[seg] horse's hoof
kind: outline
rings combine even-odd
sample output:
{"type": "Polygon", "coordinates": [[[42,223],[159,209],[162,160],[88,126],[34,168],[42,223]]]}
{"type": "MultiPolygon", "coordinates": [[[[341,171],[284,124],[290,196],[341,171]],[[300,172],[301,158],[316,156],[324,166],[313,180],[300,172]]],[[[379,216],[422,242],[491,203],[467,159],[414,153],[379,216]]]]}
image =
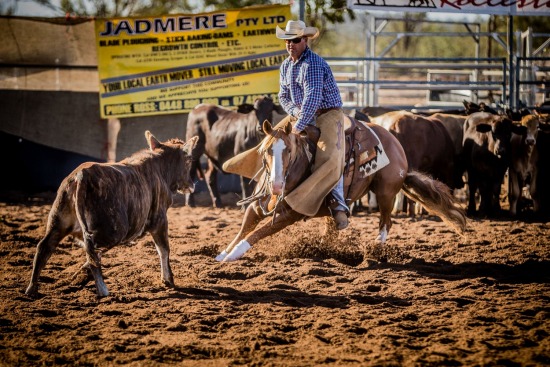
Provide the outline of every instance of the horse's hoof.
{"type": "Polygon", "coordinates": [[[348,227],[349,223],[347,215],[344,211],[336,211],[334,218],[336,225],[337,230],[342,230],[348,227]]]}
{"type": "Polygon", "coordinates": [[[245,240],[241,240],[223,260],[223,262],[230,262],[235,261],[241,258],[251,247],[251,245],[245,240]]]}
{"type": "Polygon", "coordinates": [[[165,286],[169,288],[174,288],[176,287],[174,282],[173,279],[168,279],[170,280],[163,280],[164,287],[165,286]]]}
{"type": "Polygon", "coordinates": [[[215,257],[215,260],[219,262],[222,262],[228,254],[224,249],[222,252],[215,257]]]}
{"type": "Polygon", "coordinates": [[[25,294],[26,296],[30,298],[35,299],[39,296],[37,287],[34,286],[30,286],[26,289],[25,294]]]}

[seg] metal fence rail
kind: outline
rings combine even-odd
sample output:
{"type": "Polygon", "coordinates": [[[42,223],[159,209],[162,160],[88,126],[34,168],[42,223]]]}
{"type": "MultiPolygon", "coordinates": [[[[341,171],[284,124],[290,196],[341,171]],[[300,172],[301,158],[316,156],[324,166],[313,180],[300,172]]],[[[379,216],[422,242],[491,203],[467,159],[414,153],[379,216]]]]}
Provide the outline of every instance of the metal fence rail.
{"type": "Polygon", "coordinates": [[[515,80],[516,87],[515,92],[516,106],[531,109],[536,106],[536,104],[544,101],[550,99],[550,58],[546,57],[516,57],[515,80]]]}
{"type": "Polygon", "coordinates": [[[508,67],[506,58],[402,58],[380,57],[351,58],[337,57],[327,57],[326,59],[333,71],[343,97],[345,107],[355,108],[365,106],[374,106],[383,105],[387,107],[404,108],[440,108],[447,107],[451,108],[461,105],[462,99],[468,99],[476,102],[480,97],[487,98],[496,98],[502,101],[506,101],[508,96],[507,87],[507,72],[508,67]],[[408,91],[416,91],[417,100],[408,104],[398,96],[403,95],[408,91]],[[448,95],[457,92],[459,100],[437,100],[446,91],[448,95]],[[384,93],[393,97],[382,101],[384,93]]]}

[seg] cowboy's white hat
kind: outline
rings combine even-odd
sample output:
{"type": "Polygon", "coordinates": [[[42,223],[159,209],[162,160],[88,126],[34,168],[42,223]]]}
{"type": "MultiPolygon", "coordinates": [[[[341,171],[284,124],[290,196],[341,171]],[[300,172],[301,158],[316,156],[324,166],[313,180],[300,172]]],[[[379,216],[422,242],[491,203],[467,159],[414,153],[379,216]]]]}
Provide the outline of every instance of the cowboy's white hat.
{"type": "Polygon", "coordinates": [[[280,39],[292,39],[302,37],[316,38],[319,34],[319,30],[315,27],[306,27],[305,23],[301,20],[295,21],[290,19],[287,23],[285,30],[284,30],[278,26],[276,28],[276,37],[280,39]]]}

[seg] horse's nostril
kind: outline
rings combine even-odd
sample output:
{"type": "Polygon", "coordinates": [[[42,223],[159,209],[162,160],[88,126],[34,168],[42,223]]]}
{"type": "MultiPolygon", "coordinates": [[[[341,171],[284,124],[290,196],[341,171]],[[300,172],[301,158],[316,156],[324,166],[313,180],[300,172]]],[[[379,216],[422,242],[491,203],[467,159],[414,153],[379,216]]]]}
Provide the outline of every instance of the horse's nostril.
{"type": "Polygon", "coordinates": [[[277,195],[283,194],[282,193],[283,184],[279,182],[272,182],[271,184],[272,194],[277,195]]]}

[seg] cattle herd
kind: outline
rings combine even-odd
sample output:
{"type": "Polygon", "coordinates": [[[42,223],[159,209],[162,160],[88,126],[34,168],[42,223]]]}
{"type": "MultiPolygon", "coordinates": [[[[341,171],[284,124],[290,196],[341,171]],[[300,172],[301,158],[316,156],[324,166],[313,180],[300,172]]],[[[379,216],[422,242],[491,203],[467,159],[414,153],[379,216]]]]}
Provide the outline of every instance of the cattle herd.
{"type": "Polygon", "coordinates": [[[377,116],[368,116],[369,109],[363,109],[361,116],[383,126],[394,134],[402,144],[411,168],[424,172],[445,183],[453,190],[465,188],[467,192],[467,212],[469,216],[527,218],[541,219],[550,215],[550,199],[544,189],[550,182],[550,178],[545,167],[545,156],[549,156],[550,128],[550,115],[542,108],[531,111],[523,110],[519,113],[499,112],[483,104],[465,103],[465,109],[445,113],[421,114],[403,111],[389,111],[377,116]],[[504,196],[510,206],[508,211],[502,209],[501,202],[504,196]]]}

